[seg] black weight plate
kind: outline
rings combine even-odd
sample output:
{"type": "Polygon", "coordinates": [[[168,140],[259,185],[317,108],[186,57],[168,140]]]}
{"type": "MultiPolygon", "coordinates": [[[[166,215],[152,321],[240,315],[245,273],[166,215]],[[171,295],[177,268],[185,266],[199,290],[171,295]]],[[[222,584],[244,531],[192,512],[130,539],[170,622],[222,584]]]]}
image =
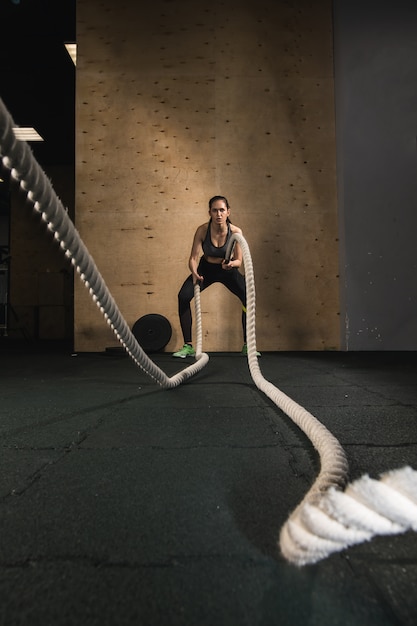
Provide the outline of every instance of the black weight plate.
{"type": "Polygon", "coordinates": [[[138,319],[134,324],[132,328],[132,333],[145,352],[157,352],[163,349],[167,344],[171,338],[172,330],[170,323],[164,316],[157,314],[147,314],[138,319]]]}

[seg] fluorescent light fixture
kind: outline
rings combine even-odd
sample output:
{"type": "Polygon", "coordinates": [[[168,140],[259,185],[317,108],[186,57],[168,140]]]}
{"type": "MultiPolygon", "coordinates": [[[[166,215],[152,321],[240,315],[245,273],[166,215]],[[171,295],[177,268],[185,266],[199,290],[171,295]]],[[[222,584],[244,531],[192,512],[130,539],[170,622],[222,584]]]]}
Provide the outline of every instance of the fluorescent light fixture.
{"type": "Polygon", "coordinates": [[[75,43],[65,43],[65,48],[66,46],[67,51],[71,58],[75,66],[76,66],[77,48],[77,44],[75,43]]]}
{"type": "Polygon", "coordinates": [[[34,128],[26,127],[14,127],[13,131],[17,139],[23,141],[35,141],[39,142],[44,140],[37,132],[34,128]]]}

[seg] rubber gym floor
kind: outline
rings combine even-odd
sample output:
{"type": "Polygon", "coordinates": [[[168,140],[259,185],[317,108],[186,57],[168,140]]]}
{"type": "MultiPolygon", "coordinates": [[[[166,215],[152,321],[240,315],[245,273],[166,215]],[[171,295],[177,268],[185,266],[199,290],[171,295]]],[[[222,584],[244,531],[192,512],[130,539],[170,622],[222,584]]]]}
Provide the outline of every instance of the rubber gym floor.
{"type": "MultiPolygon", "coordinates": [[[[161,388],[121,352],[74,354],[69,346],[53,343],[42,344],[4,338],[0,340],[1,393],[0,554],[0,625],[23,625],[270,626],[388,626],[417,624],[417,534],[411,531],[398,535],[379,537],[334,554],[314,565],[298,567],[285,561],[278,548],[279,531],[290,513],[302,499],[318,473],[318,458],[311,444],[286,415],[258,390],[251,379],[246,358],[234,353],[213,353],[203,371],[173,391],[161,388]]],[[[417,353],[276,352],[263,354],[260,363],[263,376],[318,418],[338,438],[348,457],[351,481],[365,474],[378,478],[381,473],[407,465],[417,469],[417,353]]],[[[150,356],[170,376],[186,364],[164,352],[150,356]]]]}

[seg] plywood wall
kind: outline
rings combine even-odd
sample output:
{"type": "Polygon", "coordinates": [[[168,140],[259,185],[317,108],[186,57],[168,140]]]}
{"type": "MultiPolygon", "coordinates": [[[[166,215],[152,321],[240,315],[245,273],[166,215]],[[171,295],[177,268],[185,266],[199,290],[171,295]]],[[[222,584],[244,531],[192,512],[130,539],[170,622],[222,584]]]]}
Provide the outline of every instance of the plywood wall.
{"type": "MultiPolygon", "coordinates": [[[[227,195],[232,209],[231,220],[242,228],[252,253],[257,291],[257,337],[260,350],[318,350],[339,348],[337,208],[336,201],[331,1],[224,0],[135,2],[126,0],[77,0],[77,33],[78,49],[76,110],[77,124],[76,225],[130,327],[142,315],[156,312],[168,318],[174,331],[166,351],[182,346],[177,310],[177,293],[188,272],[187,262],[195,229],[208,219],[208,199],[215,194],[227,195]]],[[[208,351],[232,351],[241,349],[240,302],[217,284],[202,294],[204,349],[208,351]]],[[[100,351],[118,343],[81,283],[77,281],[75,304],[75,350],[100,351]]]]}

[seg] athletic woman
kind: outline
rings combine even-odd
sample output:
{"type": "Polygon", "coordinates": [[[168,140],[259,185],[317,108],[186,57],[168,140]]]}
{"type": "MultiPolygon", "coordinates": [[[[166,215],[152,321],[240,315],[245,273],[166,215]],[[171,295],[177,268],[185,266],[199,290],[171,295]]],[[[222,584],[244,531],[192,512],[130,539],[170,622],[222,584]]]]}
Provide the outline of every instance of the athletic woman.
{"type": "Polygon", "coordinates": [[[214,283],[219,282],[226,286],[231,292],[239,298],[242,304],[242,321],[244,345],[242,349],[242,354],[247,354],[246,337],[246,285],[244,277],[239,271],[242,263],[242,252],[240,246],[236,243],[233,253],[232,258],[226,261],[225,256],[229,241],[233,233],[242,233],[241,229],[231,223],[229,203],[224,196],[215,196],[209,200],[209,209],[210,221],[198,227],[194,237],[189,262],[189,267],[191,274],[184,282],[178,294],[179,316],[184,342],[183,348],[173,354],[174,357],[183,358],[196,355],[192,343],[192,319],[190,303],[194,295],[194,286],[198,281],[201,292],[214,283]]]}

